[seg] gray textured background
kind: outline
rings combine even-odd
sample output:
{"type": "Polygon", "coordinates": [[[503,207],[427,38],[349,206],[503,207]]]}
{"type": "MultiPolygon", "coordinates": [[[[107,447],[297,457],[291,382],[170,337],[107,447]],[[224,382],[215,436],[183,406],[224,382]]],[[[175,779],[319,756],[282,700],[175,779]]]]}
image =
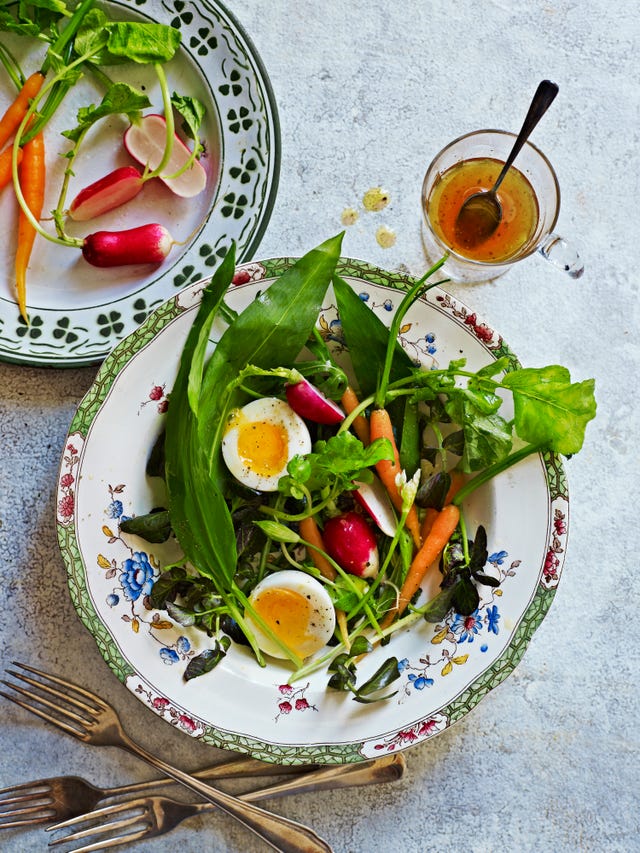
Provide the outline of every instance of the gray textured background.
{"type": "MultiPolygon", "coordinates": [[[[393,201],[383,213],[364,215],[345,235],[344,254],[420,274],[425,268],[419,232],[421,177],[433,154],[454,136],[487,125],[517,130],[538,80],[548,76],[560,83],[560,94],[533,137],[556,166],[564,197],[558,229],[580,247],[588,272],[574,283],[537,258],[528,259],[498,282],[450,289],[500,332],[526,365],[565,364],[576,380],[596,376],[599,412],[582,452],[567,464],[571,494],[570,543],[562,581],[550,612],[513,675],[452,729],[407,753],[409,776],[392,787],[294,798],[276,805],[284,814],[308,822],[341,853],[396,849],[419,853],[460,848],[471,851],[631,851],[640,849],[638,723],[638,435],[638,229],[640,93],[638,4],[564,0],[423,2],[273,0],[237,0],[231,7],[253,39],[268,69],[279,105],[283,144],[280,190],[271,222],[257,256],[298,255],[339,230],[342,209],[355,206],[369,187],[384,184],[393,201]],[[379,249],[373,234],[382,223],[397,231],[395,248],[379,249]]],[[[143,742],[188,767],[209,763],[215,752],[160,724],[112,676],[71,606],[54,531],[54,487],[65,434],[76,405],[93,380],[94,367],[60,372],[0,364],[2,451],[0,470],[0,631],[4,664],[17,657],[59,671],[107,693],[143,742]]],[[[1,700],[0,785],[67,772],[81,773],[102,784],[147,777],[146,767],[114,750],[94,751],[53,732],[1,700]]],[[[185,852],[266,849],[221,815],[193,820],[166,838],[132,848],[143,853],[178,848],[185,852]]],[[[49,839],[40,831],[2,834],[0,850],[41,852],[49,839]]]]}

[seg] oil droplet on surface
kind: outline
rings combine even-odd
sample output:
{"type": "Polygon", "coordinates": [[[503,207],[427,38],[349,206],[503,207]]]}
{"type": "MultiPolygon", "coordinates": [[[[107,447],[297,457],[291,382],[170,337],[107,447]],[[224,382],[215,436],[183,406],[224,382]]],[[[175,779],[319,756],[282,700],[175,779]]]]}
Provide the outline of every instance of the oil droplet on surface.
{"type": "Polygon", "coordinates": [[[346,226],[350,226],[354,224],[358,220],[359,216],[358,212],[353,208],[349,207],[344,209],[341,215],[341,223],[346,226]]]}
{"type": "Polygon", "coordinates": [[[377,243],[384,249],[391,248],[396,243],[396,235],[394,231],[385,226],[380,226],[377,230],[375,235],[377,243]]]}
{"type": "Polygon", "coordinates": [[[364,208],[368,211],[375,212],[383,210],[388,205],[390,200],[389,193],[380,187],[376,187],[368,190],[364,195],[362,201],[364,208]]]}

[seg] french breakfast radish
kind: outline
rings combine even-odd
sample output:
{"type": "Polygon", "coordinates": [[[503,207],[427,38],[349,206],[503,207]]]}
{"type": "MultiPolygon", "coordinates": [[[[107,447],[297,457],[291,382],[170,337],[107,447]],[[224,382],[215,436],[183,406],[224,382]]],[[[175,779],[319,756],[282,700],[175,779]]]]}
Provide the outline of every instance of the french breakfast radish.
{"type": "Polygon", "coordinates": [[[290,407],[301,417],[317,423],[326,424],[336,424],[341,422],[345,416],[343,411],[331,400],[323,394],[320,390],[307,380],[303,378],[298,382],[286,384],[285,393],[290,407]]]}
{"type": "MultiPolygon", "coordinates": [[[[129,154],[145,168],[153,171],[160,165],[165,154],[167,138],[167,125],[164,116],[156,114],[148,114],[130,126],[124,133],[124,145],[129,154]]],[[[206,187],[207,173],[198,159],[192,159],[192,152],[175,133],[170,157],[159,177],[176,195],[187,198],[198,195],[206,187]],[[186,169],[184,168],[191,159],[192,161],[186,169]]]]}
{"type": "Polygon", "coordinates": [[[133,264],[157,264],[164,261],[175,241],[165,227],[157,223],[152,223],[120,231],[99,231],[87,236],[82,243],[82,252],[85,259],[95,267],[109,267],[133,264]]]}
{"type": "Polygon", "coordinates": [[[367,512],[376,523],[380,530],[390,538],[395,535],[397,528],[397,519],[386,489],[380,480],[375,475],[371,483],[358,483],[358,488],[352,492],[356,500],[367,512]]]}
{"type": "Polygon", "coordinates": [[[368,523],[360,514],[354,511],[350,511],[341,515],[330,518],[325,524],[322,536],[327,552],[345,571],[356,576],[364,578],[374,577],[378,573],[379,563],[379,558],[376,538],[368,523]]]}
{"type": "Polygon", "coordinates": [[[83,189],[76,195],[69,207],[69,216],[76,221],[88,221],[126,203],[138,195],[143,186],[144,181],[139,171],[134,166],[125,166],[116,169],[83,189]]]}

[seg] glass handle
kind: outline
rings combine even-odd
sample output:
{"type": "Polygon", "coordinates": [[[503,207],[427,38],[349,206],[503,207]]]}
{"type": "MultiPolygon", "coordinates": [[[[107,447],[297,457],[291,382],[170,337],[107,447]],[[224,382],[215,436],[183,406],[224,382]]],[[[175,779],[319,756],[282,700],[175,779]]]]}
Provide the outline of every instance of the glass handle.
{"type": "Polygon", "coordinates": [[[538,249],[539,253],[555,267],[564,272],[574,279],[580,278],[584,272],[584,264],[577,251],[558,234],[550,233],[538,249]]]}

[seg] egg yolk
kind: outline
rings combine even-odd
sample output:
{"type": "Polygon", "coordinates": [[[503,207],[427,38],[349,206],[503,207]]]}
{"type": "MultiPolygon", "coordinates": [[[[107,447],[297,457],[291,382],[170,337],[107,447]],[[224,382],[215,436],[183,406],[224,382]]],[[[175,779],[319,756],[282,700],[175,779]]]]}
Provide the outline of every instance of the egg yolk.
{"type": "Polygon", "coordinates": [[[288,462],[288,437],[286,429],[280,424],[264,420],[260,421],[247,421],[238,423],[238,453],[244,464],[257,474],[268,476],[283,470],[288,462]]]}
{"type": "Polygon", "coordinates": [[[323,640],[318,641],[317,634],[312,633],[314,609],[307,597],[295,591],[283,588],[269,588],[262,591],[252,602],[254,608],[277,637],[292,651],[303,658],[315,652],[324,644],[323,640]]]}

